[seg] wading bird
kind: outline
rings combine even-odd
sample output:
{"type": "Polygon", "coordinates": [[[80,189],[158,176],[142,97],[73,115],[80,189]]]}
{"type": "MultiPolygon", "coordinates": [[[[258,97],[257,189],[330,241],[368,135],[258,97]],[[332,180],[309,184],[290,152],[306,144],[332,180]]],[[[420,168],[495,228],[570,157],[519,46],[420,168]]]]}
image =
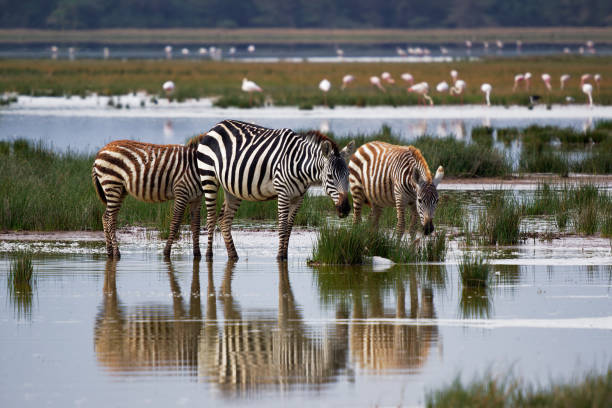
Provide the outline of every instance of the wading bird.
{"type": "Polygon", "coordinates": [[[458,72],[455,70],[451,70],[450,75],[452,79],[452,83],[456,83],[456,82],[458,78],[458,72]]]}
{"type": "Polygon", "coordinates": [[[491,85],[487,83],[483,83],[480,88],[483,93],[485,94],[485,98],[487,106],[489,106],[491,105],[490,100],[490,95],[492,90],[492,86],[491,85]]]}
{"type": "Polygon", "coordinates": [[[445,81],[441,81],[443,82],[438,83],[436,87],[436,91],[440,93],[443,93],[448,92],[449,88],[449,86],[447,82],[445,81]]]}
{"type": "Polygon", "coordinates": [[[401,76],[402,80],[403,80],[411,85],[414,83],[414,79],[412,75],[409,73],[403,73],[401,76]]]}
{"type": "Polygon", "coordinates": [[[523,74],[517,74],[516,76],[515,74],[514,81],[513,92],[516,92],[516,90],[521,82],[525,79],[523,74]]]}
{"type": "Polygon", "coordinates": [[[429,87],[427,82],[420,82],[410,87],[407,91],[416,93],[418,96],[419,103],[420,103],[422,99],[420,98],[423,98],[423,105],[425,105],[424,99],[425,100],[429,101],[430,106],[433,106],[433,101],[431,97],[430,98],[428,94],[429,90],[429,87]]]}
{"type": "Polygon", "coordinates": [[[255,51],[255,46],[252,44],[247,47],[247,51],[250,53],[254,53],[255,51]]]}
{"type": "Polygon", "coordinates": [[[386,92],[385,88],[382,86],[380,78],[377,76],[371,76],[370,79],[370,83],[379,89],[383,92],[386,92]]]}
{"type": "Polygon", "coordinates": [[[593,77],[594,81],[596,85],[596,88],[598,95],[599,93],[601,79],[601,75],[599,74],[595,74],[593,77]]]}
{"type": "Polygon", "coordinates": [[[529,72],[526,72],[524,75],[525,88],[528,92],[530,88],[530,80],[532,76],[533,75],[529,72]]]}
{"type": "Polygon", "coordinates": [[[450,88],[450,94],[452,95],[456,95],[460,96],[461,104],[463,104],[463,94],[466,88],[466,82],[462,80],[457,80],[454,84],[454,86],[450,88]]]}
{"type": "Polygon", "coordinates": [[[355,80],[355,77],[352,75],[348,74],[344,76],[342,80],[342,84],[341,89],[344,90],[349,84],[355,80]]]}
{"type": "Polygon", "coordinates": [[[319,84],[319,89],[323,92],[324,98],[324,105],[327,106],[327,94],[331,88],[331,84],[329,80],[325,79],[323,79],[319,84]]]}
{"type": "Polygon", "coordinates": [[[381,79],[390,84],[394,84],[395,82],[395,80],[394,80],[389,72],[383,72],[381,75],[381,79]]]}
{"type": "Polygon", "coordinates": [[[581,89],[583,85],[586,81],[587,81],[591,79],[591,74],[586,73],[581,76],[580,87],[581,89]]]}
{"type": "Polygon", "coordinates": [[[593,101],[592,94],[593,88],[591,84],[587,83],[584,83],[581,88],[583,93],[587,94],[589,106],[591,109],[593,106],[593,101]]]}
{"type": "Polygon", "coordinates": [[[567,82],[571,77],[569,74],[562,74],[560,78],[560,89],[564,91],[565,85],[567,82]]]}
{"type": "Polygon", "coordinates": [[[165,93],[169,100],[170,100],[170,96],[174,93],[175,87],[175,85],[173,81],[166,81],[162,86],[163,89],[165,93]]]}
{"type": "Polygon", "coordinates": [[[243,92],[248,92],[249,96],[250,105],[252,105],[252,96],[253,92],[262,92],[262,88],[259,87],[255,82],[251,81],[246,78],[243,78],[241,90],[242,89],[243,92]]]}
{"type": "Polygon", "coordinates": [[[551,77],[549,74],[545,73],[541,75],[541,77],[549,93],[552,89],[551,81],[551,77]]]}

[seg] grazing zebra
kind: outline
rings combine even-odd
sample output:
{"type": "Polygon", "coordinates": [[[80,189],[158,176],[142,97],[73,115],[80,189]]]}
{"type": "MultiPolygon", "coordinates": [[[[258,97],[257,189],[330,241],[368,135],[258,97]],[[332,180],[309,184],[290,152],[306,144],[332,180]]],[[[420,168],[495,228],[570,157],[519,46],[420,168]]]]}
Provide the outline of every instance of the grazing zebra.
{"type": "Polygon", "coordinates": [[[361,208],[363,204],[371,205],[372,209],[371,215],[374,227],[378,225],[379,218],[383,207],[395,206],[397,213],[397,220],[396,233],[399,238],[403,235],[405,228],[405,207],[410,206],[412,215],[411,222],[411,229],[415,226],[417,213],[423,227],[423,234],[427,235],[434,231],[433,217],[438,200],[437,186],[445,174],[442,166],[439,167],[433,180],[427,163],[419,150],[412,146],[397,146],[382,142],[374,141],[361,146],[350,159],[349,168],[350,174],[349,179],[351,192],[353,197],[354,215],[354,222],[358,223],[361,218],[361,208]]]}
{"type": "Polygon", "coordinates": [[[289,239],[295,217],[307,190],[311,185],[322,184],[326,193],[333,201],[340,217],[346,217],[350,210],[348,198],[348,170],[346,162],[354,149],[354,142],[350,142],[341,152],[335,143],[319,132],[309,132],[303,135],[288,129],[271,129],[233,120],[225,120],[214,127],[201,139],[197,153],[197,160],[207,211],[208,244],[206,258],[212,258],[213,233],[216,221],[216,198],[219,187],[223,187],[225,198],[220,224],[230,260],[238,258],[231,234],[231,227],[234,216],[242,200],[255,201],[265,201],[278,198],[278,216],[279,240],[278,259],[286,261],[289,239]]]}
{"type": "Polygon", "coordinates": [[[140,200],[148,202],[162,202],[175,199],[169,237],[164,250],[166,258],[170,255],[172,243],[176,239],[186,206],[190,205],[191,224],[194,257],[201,257],[199,246],[200,212],[202,193],[196,162],[196,147],[203,134],[192,139],[185,145],[158,145],[125,140],[111,142],[99,151],[93,164],[92,177],[97,194],[106,207],[102,220],[105,234],[107,252],[109,257],[120,257],[116,235],[116,219],[123,200],[128,193],[140,200]]]}

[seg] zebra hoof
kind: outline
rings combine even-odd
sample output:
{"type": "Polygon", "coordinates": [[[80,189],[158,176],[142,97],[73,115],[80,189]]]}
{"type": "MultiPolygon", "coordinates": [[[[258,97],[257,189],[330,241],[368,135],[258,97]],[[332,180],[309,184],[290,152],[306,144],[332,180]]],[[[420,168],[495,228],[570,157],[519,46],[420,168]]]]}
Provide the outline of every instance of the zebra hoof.
{"type": "Polygon", "coordinates": [[[170,258],[171,250],[169,249],[164,249],[163,254],[165,259],[166,258],[170,258]]]}
{"type": "Polygon", "coordinates": [[[206,260],[208,261],[212,261],[213,259],[213,253],[211,252],[207,252],[206,255],[206,260]]]}
{"type": "MultiPolygon", "coordinates": [[[[193,253],[193,257],[196,258],[201,258],[201,253],[199,249],[198,250],[194,250],[193,253]]],[[[212,255],[211,256],[212,258],[212,255]]]]}
{"type": "Polygon", "coordinates": [[[276,258],[278,262],[286,262],[288,260],[288,256],[286,255],[278,255],[277,258],[276,258]]]}
{"type": "Polygon", "coordinates": [[[228,260],[231,261],[235,262],[239,260],[239,255],[238,257],[237,253],[232,253],[234,254],[228,254],[228,260]]]}

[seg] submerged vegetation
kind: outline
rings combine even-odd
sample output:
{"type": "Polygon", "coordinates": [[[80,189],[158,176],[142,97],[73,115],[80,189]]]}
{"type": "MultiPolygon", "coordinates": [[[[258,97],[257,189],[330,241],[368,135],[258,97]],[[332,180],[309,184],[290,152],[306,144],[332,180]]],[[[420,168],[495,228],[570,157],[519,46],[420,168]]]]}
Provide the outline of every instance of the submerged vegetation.
{"type": "Polygon", "coordinates": [[[467,384],[463,384],[460,378],[438,390],[429,390],[426,395],[426,407],[433,407],[521,407],[584,407],[601,408],[609,406],[612,396],[612,369],[608,369],[606,373],[590,373],[583,379],[565,383],[554,383],[545,387],[536,387],[526,384],[521,380],[508,377],[500,379],[490,375],[475,379],[467,384]]]}
{"type": "MultiPolygon", "coordinates": [[[[132,60],[128,61],[110,60],[79,60],[75,61],[55,60],[39,60],[35,65],[28,60],[0,60],[0,92],[16,92],[23,95],[85,96],[89,93],[108,95],[123,95],[142,90],[152,95],[162,95],[161,84],[170,79],[176,83],[175,98],[180,101],[189,98],[214,97],[218,106],[250,107],[249,96],[240,90],[241,79],[246,76],[263,88],[264,92],[254,98],[254,107],[270,103],[277,106],[299,106],[310,107],[324,105],[324,98],[317,85],[322,78],[327,78],[333,85],[327,96],[327,105],[373,106],[380,105],[395,106],[418,105],[417,95],[405,92],[407,87],[399,77],[407,70],[404,64],[356,63],[242,63],[228,61],[178,60],[132,60]],[[397,79],[395,85],[387,85],[385,94],[372,86],[367,79],[373,75],[379,75],[384,69],[397,79]],[[357,81],[341,91],[342,77],[347,73],[354,75],[357,81]]],[[[484,59],[480,61],[456,61],[436,64],[422,63],[410,64],[409,71],[418,82],[426,81],[431,85],[448,78],[450,69],[457,69],[468,85],[462,101],[469,104],[482,104],[484,99],[479,86],[485,81],[493,86],[492,103],[505,106],[513,104],[528,106],[530,93],[547,93],[542,81],[534,81],[532,91],[513,91],[512,78],[514,74],[528,71],[536,73],[547,72],[555,79],[562,74],[570,74],[572,78],[564,91],[555,88],[550,94],[550,103],[564,104],[567,96],[579,103],[587,99],[578,86],[579,78],[584,72],[599,73],[605,78],[612,77],[612,57],[584,58],[571,56],[510,58],[508,59],[484,59]]],[[[607,105],[612,103],[612,87],[603,87],[595,96],[595,103],[607,105]]],[[[462,99],[431,92],[435,104],[460,104],[462,99]]]]}

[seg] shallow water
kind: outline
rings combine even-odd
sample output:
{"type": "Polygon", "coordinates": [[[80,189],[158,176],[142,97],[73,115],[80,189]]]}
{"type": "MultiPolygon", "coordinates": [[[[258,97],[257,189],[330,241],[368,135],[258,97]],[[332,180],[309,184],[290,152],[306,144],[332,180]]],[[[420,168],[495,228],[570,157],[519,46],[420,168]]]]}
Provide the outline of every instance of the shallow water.
{"type": "MultiPolygon", "coordinates": [[[[59,151],[94,152],[112,140],[129,139],[153,143],[184,143],[187,138],[207,131],[220,121],[226,119],[242,120],[273,128],[287,127],[296,130],[316,129],[342,136],[353,134],[369,134],[380,131],[383,125],[389,126],[393,132],[408,141],[424,134],[442,137],[450,135],[469,140],[472,128],[479,126],[488,126],[496,128],[547,125],[588,129],[599,119],[612,119],[612,107],[598,106],[593,109],[583,106],[554,106],[550,111],[540,105],[532,110],[522,107],[445,106],[427,107],[370,107],[366,108],[344,107],[302,110],[292,107],[271,107],[247,109],[213,107],[211,100],[189,101],[179,103],[162,100],[156,105],[151,104],[145,95],[128,95],[113,98],[124,105],[129,104],[131,109],[118,109],[107,106],[108,96],[91,96],[86,98],[36,97],[20,96],[18,102],[0,110],[0,140],[23,138],[35,141],[41,140],[59,151]],[[141,100],[146,106],[140,107],[141,100]]],[[[514,145],[509,148],[511,155],[517,156],[519,147],[514,145]]]]}
{"type": "MultiPolygon", "coordinates": [[[[466,379],[488,372],[501,378],[510,372],[543,385],[552,379],[573,378],[593,369],[604,371],[612,361],[612,260],[610,240],[572,237],[546,243],[530,242],[496,252],[494,285],[487,291],[465,291],[460,286],[456,262],[461,250],[452,244],[445,264],[396,266],[375,273],[371,267],[313,269],[305,265],[316,233],[299,229],[292,235],[288,265],[274,261],[277,241],[274,231],[234,231],[240,262],[228,263],[217,233],[213,263],[191,261],[190,236],[184,233],[169,264],[162,260],[163,243],[146,230],[126,230],[119,236],[123,259],[107,262],[102,243],[68,236],[44,243],[0,241],[1,253],[29,244],[41,254],[34,259],[37,281],[30,302],[19,303],[9,292],[0,289],[0,375],[3,391],[0,397],[1,406],[168,406],[237,405],[286,406],[290,404],[334,406],[423,405],[425,391],[449,382],[459,375],[466,379]]],[[[9,262],[4,257],[0,262],[0,282],[5,281],[9,262]]],[[[88,235],[100,239],[101,232],[88,235]]]]}

